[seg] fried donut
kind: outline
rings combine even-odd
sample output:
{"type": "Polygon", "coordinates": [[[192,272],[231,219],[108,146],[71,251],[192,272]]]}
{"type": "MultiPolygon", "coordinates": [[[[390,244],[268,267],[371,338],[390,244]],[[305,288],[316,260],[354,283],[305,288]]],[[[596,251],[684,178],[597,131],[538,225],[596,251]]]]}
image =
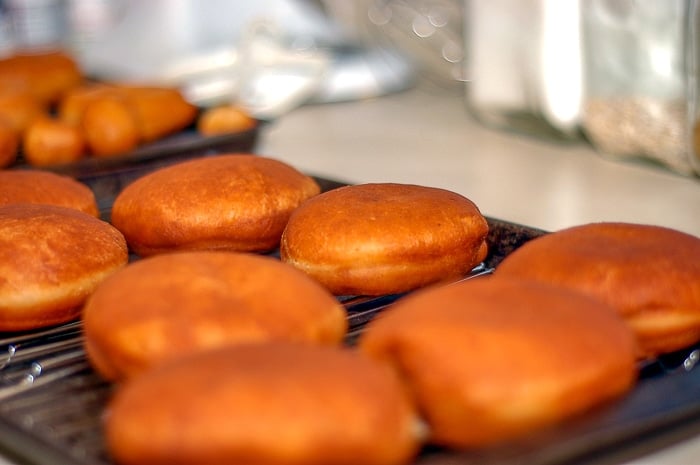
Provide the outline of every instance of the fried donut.
{"type": "Polygon", "coordinates": [[[60,120],[45,117],[35,119],[27,128],[24,134],[22,144],[24,156],[28,163],[35,166],[47,166],[71,163],[82,159],[85,155],[85,142],[82,131],[77,127],[60,120]]]}
{"type": "Polygon", "coordinates": [[[81,121],[81,127],[88,147],[92,155],[98,157],[109,157],[127,154],[138,146],[140,142],[140,138],[137,119],[128,103],[120,97],[108,96],[100,96],[86,104],[81,121]]]}
{"type": "Polygon", "coordinates": [[[637,377],[634,336],[622,319],[603,303],[572,291],[529,281],[490,277],[480,277],[454,284],[419,291],[400,300],[369,323],[360,337],[359,350],[393,367],[403,377],[428,425],[431,443],[454,448],[482,447],[505,443],[542,428],[549,427],[623,395],[631,389],[637,377]]]}
{"type": "Polygon", "coordinates": [[[315,347],[280,342],[230,347],[195,354],[156,368],[129,382],[119,389],[107,409],[105,434],[109,453],[120,465],[188,463],[202,465],[241,464],[258,465],[398,465],[410,462],[418,450],[421,438],[416,413],[395,375],[381,365],[347,348],[315,347]]]}
{"type": "Polygon", "coordinates": [[[20,142],[20,138],[16,132],[6,123],[0,119],[0,169],[10,166],[16,161],[20,142]]]}
{"type": "Polygon", "coordinates": [[[93,191],[86,185],[70,177],[48,171],[36,170],[0,170],[0,205],[15,203],[32,203],[56,205],[75,209],[95,217],[99,216],[98,206],[93,191]]]}
{"type": "Polygon", "coordinates": [[[84,77],[76,60],[64,51],[58,50],[34,53],[28,52],[18,52],[0,60],[0,91],[21,92],[26,92],[43,105],[48,105],[56,102],[70,89],[79,85],[83,81],[84,77]]]}
{"type": "Polygon", "coordinates": [[[336,295],[370,295],[398,293],[441,281],[456,279],[465,275],[486,257],[488,224],[474,203],[461,195],[442,189],[406,184],[377,183],[342,187],[322,194],[306,202],[293,213],[283,234],[280,249],[281,259],[305,272],[320,282],[336,295]]]}
{"type": "Polygon", "coordinates": [[[319,193],[320,189],[315,181],[285,163],[269,158],[246,154],[227,154],[191,160],[172,165],[146,175],[129,185],[117,196],[112,209],[112,223],[123,232],[135,253],[142,256],[182,249],[218,249],[236,251],[267,251],[277,247],[284,228],[292,211],[303,201],[319,193]]]}
{"type": "Polygon", "coordinates": [[[124,93],[126,99],[135,115],[141,142],[151,142],[186,128],[195,121],[198,111],[196,107],[187,101],[179,90],[174,88],[139,86],[123,86],[119,89],[124,93]]]}
{"type": "Polygon", "coordinates": [[[619,312],[637,334],[641,351],[639,357],[651,357],[683,348],[700,340],[700,238],[668,228],[640,224],[604,222],[576,226],[548,234],[528,242],[505,258],[495,272],[499,275],[525,278],[553,284],[578,291],[602,300],[619,312]]]}
{"type": "Polygon", "coordinates": [[[28,330],[71,321],[79,316],[82,304],[99,283],[127,263],[128,257],[126,243],[122,235],[109,224],[85,213],[66,207],[42,204],[14,203],[0,206],[0,302],[0,331],[28,330]]]}
{"type": "Polygon", "coordinates": [[[159,364],[189,353],[223,345],[278,340],[328,345],[339,345],[346,334],[347,322],[344,310],[333,296],[307,276],[273,258],[251,254],[209,251],[195,251],[165,254],[137,261],[114,275],[96,290],[85,305],[83,317],[86,352],[94,367],[105,379],[116,380],[130,378],[159,364]]]}

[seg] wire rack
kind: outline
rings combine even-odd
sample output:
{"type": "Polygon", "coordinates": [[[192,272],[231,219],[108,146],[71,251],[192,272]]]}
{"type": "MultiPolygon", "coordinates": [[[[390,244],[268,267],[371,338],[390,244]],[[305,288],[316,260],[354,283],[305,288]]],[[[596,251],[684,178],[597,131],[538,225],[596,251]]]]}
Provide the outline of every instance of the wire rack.
{"type": "MultiPolygon", "coordinates": [[[[0,336],[0,453],[16,463],[39,465],[113,465],[105,449],[102,431],[102,414],[114,387],[99,377],[92,369],[83,350],[82,323],[77,322],[39,331],[0,336]]],[[[527,444],[510,444],[507,449],[462,453],[440,450],[425,450],[416,461],[422,465],[461,464],[502,465],[515,463],[554,464],[590,452],[593,448],[608,447],[638,439],[641,435],[700,417],[700,370],[694,369],[700,358],[700,347],[694,347],[640,365],[640,382],[632,394],[616,405],[541,436],[528,438],[527,444]]],[[[505,222],[490,219],[489,258],[463,279],[468,279],[491,273],[502,259],[520,245],[544,232],[505,222]]],[[[404,295],[390,295],[375,297],[346,296],[338,298],[347,310],[349,330],[346,342],[352,346],[365,324],[404,295]]]]}

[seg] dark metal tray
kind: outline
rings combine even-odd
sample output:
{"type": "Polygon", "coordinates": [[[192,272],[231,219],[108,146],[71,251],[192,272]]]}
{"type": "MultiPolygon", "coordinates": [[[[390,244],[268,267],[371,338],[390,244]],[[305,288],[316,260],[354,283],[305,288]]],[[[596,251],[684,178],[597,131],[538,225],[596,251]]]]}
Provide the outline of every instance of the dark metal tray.
{"type": "MultiPolygon", "coordinates": [[[[19,463],[42,465],[112,465],[104,447],[101,429],[101,415],[113,388],[92,371],[83,352],[80,322],[32,333],[0,334],[0,369],[0,453],[19,463]]],[[[693,369],[700,356],[700,350],[693,347],[640,365],[640,379],[634,390],[625,397],[556,427],[535,433],[502,447],[458,452],[427,446],[416,459],[416,465],[446,465],[450,464],[489,465],[524,464],[541,465],[599,463],[614,463],[616,457],[640,454],[700,431],[700,368],[693,369]]],[[[490,231],[488,239],[490,250],[485,262],[464,279],[491,272],[502,259],[522,244],[547,232],[489,217],[490,231]]],[[[351,330],[347,342],[351,344],[364,325],[402,295],[374,297],[345,297],[340,299],[347,310],[351,330]]],[[[343,185],[339,182],[316,177],[324,191],[343,185]]],[[[511,363],[518,363],[515,354],[511,363]]]]}

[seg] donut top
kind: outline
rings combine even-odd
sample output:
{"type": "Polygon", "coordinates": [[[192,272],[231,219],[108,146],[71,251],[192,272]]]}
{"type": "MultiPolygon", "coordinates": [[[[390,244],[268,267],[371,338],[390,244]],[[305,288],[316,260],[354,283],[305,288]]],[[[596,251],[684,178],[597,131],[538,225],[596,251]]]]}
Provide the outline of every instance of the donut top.
{"type": "Polygon", "coordinates": [[[125,188],[115,200],[112,211],[112,222],[127,238],[129,244],[147,254],[165,251],[175,248],[221,248],[239,251],[259,251],[276,247],[291,211],[308,198],[319,193],[320,188],[314,180],[281,161],[259,156],[244,154],[229,154],[188,161],[157,170],[137,180],[125,188]]]}
{"type": "Polygon", "coordinates": [[[84,329],[88,354],[96,367],[106,377],[112,379],[124,378],[167,360],[205,348],[249,342],[282,340],[329,345],[341,344],[347,328],[346,314],[337,300],[318,284],[302,273],[274,258],[253,254],[218,251],[184,251],[154,256],[134,262],[109,278],[91,295],[83,310],[84,329]]]}
{"type": "Polygon", "coordinates": [[[0,170],[0,205],[15,203],[34,203],[55,205],[73,208],[96,217],[99,215],[96,199],[91,189],[87,186],[70,177],[47,171],[33,170],[0,170]]]}
{"type": "Polygon", "coordinates": [[[406,184],[384,183],[372,183],[343,187],[326,192],[307,201],[294,212],[282,239],[282,252],[296,258],[313,253],[315,262],[336,262],[341,258],[350,261],[391,261],[398,257],[405,261],[412,253],[417,257],[427,254],[438,256],[459,248],[469,248],[482,243],[488,231],[488,224],[475,204],[470,200],[456,193],[438,188],[406,184]],[[332,242],[324,238],[331,236],[332,242]]]}

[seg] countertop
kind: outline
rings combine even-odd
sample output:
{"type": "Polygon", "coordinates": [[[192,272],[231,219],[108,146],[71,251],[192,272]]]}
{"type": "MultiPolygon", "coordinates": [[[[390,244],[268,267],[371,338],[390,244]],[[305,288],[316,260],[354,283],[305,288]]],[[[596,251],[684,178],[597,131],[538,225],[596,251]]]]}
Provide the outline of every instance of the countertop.
{"type": "Polygon", "coordinates": [[[459,92],[418,87],[408,91],[372,99],[343,103],[303,106],[278,119],[264,129],[257,149],[261,154],[285,160],[303,171],[353,183],[376,182],[414,183],[450,189],[468,197],[477,204],[485,215],[551,231],[586,222],[613,220],[655,224],[675,228],[700,237],[700,178],[682,176],[648,163],[604,158],[585,143],[558,143],[483,127],[468,116],[459,92]]]}
{"type": "MultiPolygon", "coordinates": [[[[380,182],[414,183],[449,189],[466,196],[476,203],[485,215],[551,231],[582,223],[598,221],[622,221],[653,224],[674,228],[700,237],[700,178],[682,176],[645,162],[613,160],[600,155],[585,143],[558,143],[483,127],[468,116],[459,92],[418,87],[411,90],[378,98],[342,103],[302,106],[264,128],[258,148],[258,153],[286,161],[304,172],[351,183],[380,182]]],[[[612,458],[591,457],[587,463],[623,463],[627,465],[692,465],[700,461],[700,438],[685,434],[656,445],[651,440],[641,449],[623,452],[612,458]]]]}

